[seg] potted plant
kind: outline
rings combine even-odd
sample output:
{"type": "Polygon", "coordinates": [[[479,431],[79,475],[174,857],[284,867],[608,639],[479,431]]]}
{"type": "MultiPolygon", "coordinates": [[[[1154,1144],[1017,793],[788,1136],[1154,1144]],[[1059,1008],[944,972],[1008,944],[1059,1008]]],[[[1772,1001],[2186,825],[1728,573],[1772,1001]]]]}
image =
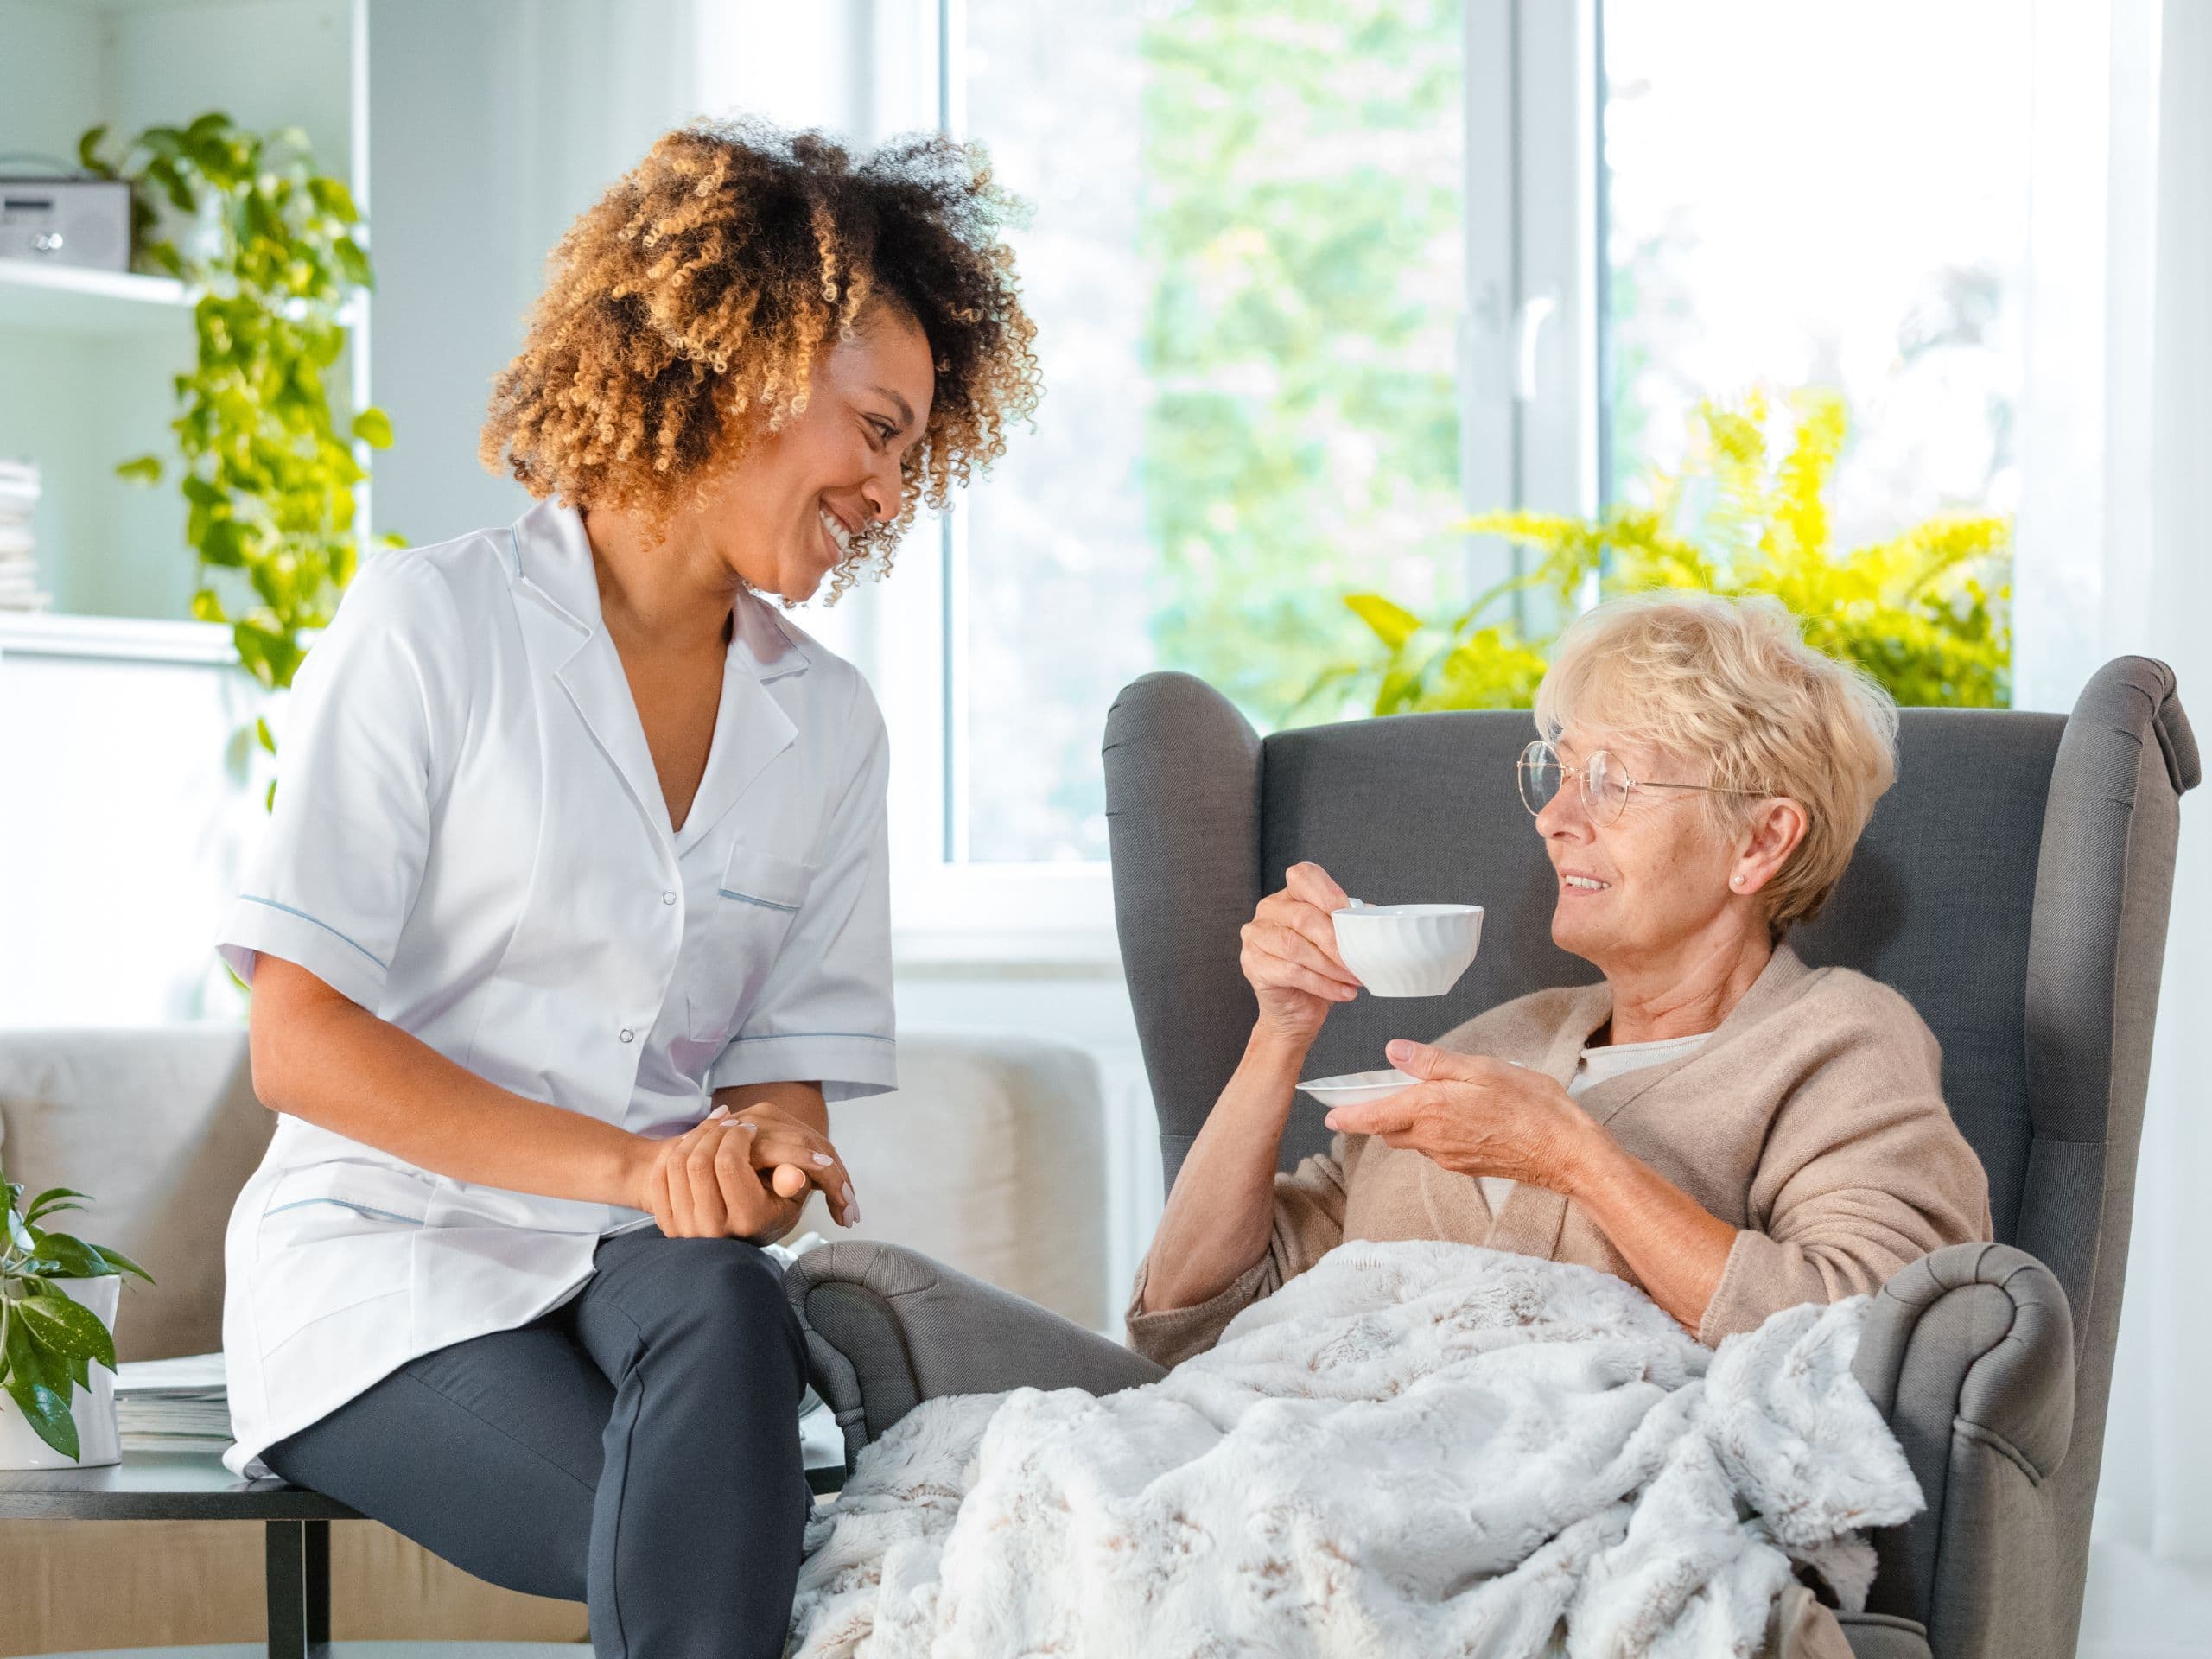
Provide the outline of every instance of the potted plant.
{"type": "Polygon", "coordinates": [[[121,1253],[37,1224],[54,1214],[79,1208],[84,1195],[67,1188],[50,1188],[23,1205],[24,1186],[8,1181],[0,1167],[0,1470],[113,1464],[121,1460],[113,1396],[115,1355],[111,1333],[123,1273],[152,1281],[144,1270],[121,1253]]]}

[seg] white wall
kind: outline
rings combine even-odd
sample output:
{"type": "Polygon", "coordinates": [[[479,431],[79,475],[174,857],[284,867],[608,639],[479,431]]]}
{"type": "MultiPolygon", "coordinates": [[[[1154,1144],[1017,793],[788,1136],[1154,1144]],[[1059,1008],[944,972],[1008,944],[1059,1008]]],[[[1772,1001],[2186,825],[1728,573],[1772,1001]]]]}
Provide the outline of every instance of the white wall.
{"type": "Polygon", "coordinates": [[[48,656],[11,650],[0,635],[0,1027],[138,1025],[239,1018],[245,1003],[210,948],[226,903],[239,887],[244,852],[257,832],[263,814],[247,734],[258,692],[235,668],[48,656]]]}
{"type": "Polygon", "coordinates": [[[475,454],[491,380],[518,346],[525,312],[540,289],[544,258],[573,219],[643,153],[655,135],[691,111],[688,0],[377,0],[369,10],[369,213],[379,288],[372,305],[371,384],[397,438],[377,464],[376,526],[425,543],[512,518],[528,501],[518,486],[480,468],[475,454]]]}

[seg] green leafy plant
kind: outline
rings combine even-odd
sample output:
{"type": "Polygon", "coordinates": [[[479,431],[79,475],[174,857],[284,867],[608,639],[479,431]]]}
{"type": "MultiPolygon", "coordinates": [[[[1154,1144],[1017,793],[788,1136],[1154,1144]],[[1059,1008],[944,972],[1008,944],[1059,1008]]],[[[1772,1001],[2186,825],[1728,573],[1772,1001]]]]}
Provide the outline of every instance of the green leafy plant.
{"type": "Polygon", "coordinates": [[[1810,644],[1865,668],[1904,705],[2005,706],[2011,696],[2011,521],[1998,515],[1940,514],[1884,541],[1840,552],[1831,546],[1827,488],[1848,433],[1843,398],[1827,389],[1805,389],[1783,397],[1758,388],[1732,403],[1702,402],[1692,416],[1692,452],[1680,475],[1653,477],[1649,505],[1618,505],[1595,520],[1517,512],[1483,513],[1453,526],[1464,533],[1497,535],[1539,556],[1525,574],[1497,585],[1458,614],[1433,622],[1376,593],[1344,597],[1382,651],[1329,665],[1310,685],[1307,702],[1371,681],[1373,713],[1529,706],[1556,638],[1497,613],[1516,592],[1540,595],[1543,609],[1567,620],[1593,586],[1599,597],[1666,588],[1777,597],[1801,620],[1810,644]]]}
{"type": "Polygon", "coordinates": [[[49,1188],[23,1205],[24,1186],[8,1181],[0,1168],[0,1390],[13,1401],[46,1445],[73,1460],[79,1455],[79,1434],[69,1407],[73,1388],[90,1386],[90,1365],[96,1362],[113,1370],[116,1359],[111,1334],[92,1311],[55,1289],[54,1282],[131,1274],[151,1284],[150,1275],[119,1251],[38,1226],[41,1219],[81,1207],[85,1195],[67,1188],[49,1188]]]}
{"type": "MultiPolygon", "coordinates": [[[[327,624],[357,565],[356,488],[365,477],[352,443],[381,449],[392,441],[388,417],[373,405],[343,416],[329,375],[345,347],[349,302],[373,283],[359,212],[344,182],[316,172],[304,135],[295,128],[257,136],[212,111],[183,127],[152,126],[110,155],[105,127],[93,127],[79,139],[79,158],[90,170],[133,185],[134,237],[140,261],[200,289],[194,311],[198,346],[193,367],[174,379],[179,410],[174,421],[189,542],[202,575],[192,611],[200,620],[229,623],[241,664],[266,688],[288,687],[306,650],[302,636],[327,624]],[[182,244],[162,233],[164,204],[190,225],[182,244]]],[[[121,476],[152,484],[163,476],[163,461],[149,454],[120,463],[121,476]]],[[[264,747],[275,747],[264,724],[257,729],[264,747]]]]}

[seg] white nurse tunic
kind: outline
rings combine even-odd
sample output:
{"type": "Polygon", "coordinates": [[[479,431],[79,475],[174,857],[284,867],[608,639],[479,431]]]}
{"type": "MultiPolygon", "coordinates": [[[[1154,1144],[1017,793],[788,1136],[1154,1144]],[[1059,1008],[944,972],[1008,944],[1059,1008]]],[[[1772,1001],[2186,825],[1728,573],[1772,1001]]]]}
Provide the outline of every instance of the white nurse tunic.
{"type": "MultiPolygon", "coordinates": [[[[886,734],[863,677],[753,596],[739,596],[710,754],[684,825],[674,831],[620,660],[602,624],[592,555],[577,512],[547,501],[511,526],[368,560],[296,678],[271,823],[220,936],[220,952],[248,980],[261,952],[294,962],[462,1066],[511,1090],[649,1135],[676,1135],[701,1120],[715,1088],[778,1080],[819,1080],[831,1103],[895,1087],[888,930],[886,734]]],[[[226,1358],[235,1443],[226,1462],[245,1474],[264,1447],[315,1421],[415,1356],[529,1321],[559,1304],[588,1278],[600,1237],[650,1219],[636,1209],[523,1194],[447,1179],[302,1121],[281,1115],[268,1154],[238,1198],[226,1236],[226,1358]]]]}

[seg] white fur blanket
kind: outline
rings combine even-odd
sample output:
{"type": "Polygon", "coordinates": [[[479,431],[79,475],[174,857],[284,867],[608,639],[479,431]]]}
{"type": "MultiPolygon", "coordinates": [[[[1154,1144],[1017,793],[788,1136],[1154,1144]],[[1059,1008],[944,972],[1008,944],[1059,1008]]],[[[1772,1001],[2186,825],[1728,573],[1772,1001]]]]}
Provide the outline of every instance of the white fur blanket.
{"type": "Polygon", "coordinates": [[[1866,1299],[1789,1310],[1707,1351],[1637,1288],[1588,1268],[1454,1243],[1349,1243],[1236,1319],[1217,1346],[1153,1384],[1098,1399],[1073,1389],[945,1398],[925,1403],[863,1452],[840,1498],[810,1522],[792,1624],[792,1650],[808,1659],[1014,1656],[1671,1656],[1756,1655],[1796,1557],[1819,1567],[1847,1607],[1862,1607],[1873,1560],[1858,1529],[1907,1519],[1923,1501],[1899,1448],[1850,1371],[1866,1299]]]}

